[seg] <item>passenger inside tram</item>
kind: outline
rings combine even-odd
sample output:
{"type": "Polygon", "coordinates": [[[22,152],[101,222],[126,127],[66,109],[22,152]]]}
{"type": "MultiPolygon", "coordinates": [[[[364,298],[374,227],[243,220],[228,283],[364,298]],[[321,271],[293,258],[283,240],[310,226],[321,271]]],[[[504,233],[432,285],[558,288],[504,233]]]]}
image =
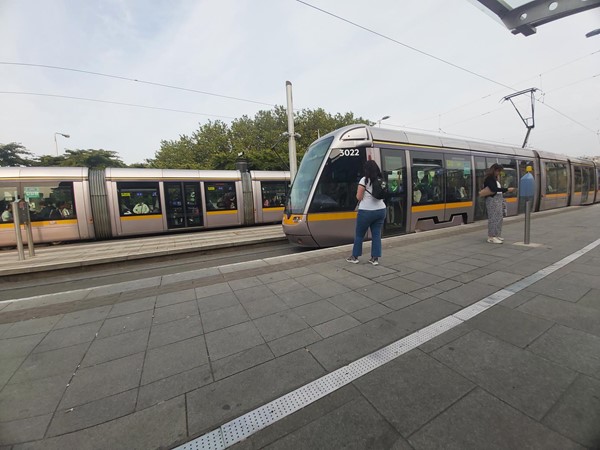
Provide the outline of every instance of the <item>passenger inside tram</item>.
{"type": "Polygon", "coordinates": [[[150,210],[149,206],[143,201],[145,200],[141,200],[134,206],[133,210],[133,214],[147,214],[151,211],[150,210]]]}
{"type": "Polygon", "coordinates": [[[1,221],[4,223],[13,222],[12,205],[9,203],[7,203],[1,215],[1,221]]]}

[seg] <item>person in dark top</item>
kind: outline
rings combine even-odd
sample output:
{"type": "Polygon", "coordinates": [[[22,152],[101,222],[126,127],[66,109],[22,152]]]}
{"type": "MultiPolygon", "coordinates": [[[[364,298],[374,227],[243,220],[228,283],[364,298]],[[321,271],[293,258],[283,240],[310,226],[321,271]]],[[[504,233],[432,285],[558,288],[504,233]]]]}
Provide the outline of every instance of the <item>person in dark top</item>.
{"type": "Polygon", "coordinates": [[[48,220],[53,209],[52,207],[48,205],[45,201],[40,201],[40,211],[38,214],[38,220],[48,220]]]}
{"type": "Polygon", "coordinates": [[[502,244],[504,240],[501,236],[503,220],[503,193],[515,191],[513,187],[503,188],[499,180],[500,174],[504,168],[499,164],[494,164],[487,170],[484,182],[484,187],[488,187],[492,191],[492,195],[486,196],[485,201],[488,218],[488,236],[487,243],[502,244]]]}

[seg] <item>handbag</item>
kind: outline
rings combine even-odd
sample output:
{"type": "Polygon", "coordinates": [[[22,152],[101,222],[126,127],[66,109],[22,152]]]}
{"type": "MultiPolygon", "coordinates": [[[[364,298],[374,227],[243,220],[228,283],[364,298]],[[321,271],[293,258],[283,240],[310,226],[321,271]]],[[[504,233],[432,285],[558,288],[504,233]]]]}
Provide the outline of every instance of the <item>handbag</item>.
{"type": "Polygon", "coordinates": [[[481,190],[480,190],[478,194],[480,198],[481,197],[484,198],[493,194],[493,193],[490,188],[486,186],[481,190]]]}

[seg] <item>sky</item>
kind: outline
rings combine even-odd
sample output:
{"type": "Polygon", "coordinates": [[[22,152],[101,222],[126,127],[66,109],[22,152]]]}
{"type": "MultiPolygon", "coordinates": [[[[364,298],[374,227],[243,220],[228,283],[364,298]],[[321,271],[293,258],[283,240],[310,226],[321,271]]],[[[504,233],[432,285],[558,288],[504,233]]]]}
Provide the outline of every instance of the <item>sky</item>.
{"type": "MultiPolygon", "coordinates": [[[[286,103],[286,81],[292,82],[294,110],[322,108],[332,114],[349,112],[374,122],[388,115],[381,127],[428,132],[521,146],[527,130],[512,104],[501,99],[515,92],[536,87],[535,124],[528,141],[531,148],[574,156],[600,156],[600,34],[586,39],[585,34],[600,27],[600,7],[540,26],[533,36],[515,35],[469,0],[305,0],[331,15],[295,0],[101,0],[92,3],[75,0],[0,0],[0,144],[19,142],[36,155],[63,153],[65,149],[101,149],[114,151],[128,164],[154,157],[162,142],[190,135],[209,120],[229,122],[286,103]],[[62,70],[39,66],[53,66],[72,70],[62,70]]],[[[525,117],[532,116],[529,95],[513,98],[525,117]]]]}

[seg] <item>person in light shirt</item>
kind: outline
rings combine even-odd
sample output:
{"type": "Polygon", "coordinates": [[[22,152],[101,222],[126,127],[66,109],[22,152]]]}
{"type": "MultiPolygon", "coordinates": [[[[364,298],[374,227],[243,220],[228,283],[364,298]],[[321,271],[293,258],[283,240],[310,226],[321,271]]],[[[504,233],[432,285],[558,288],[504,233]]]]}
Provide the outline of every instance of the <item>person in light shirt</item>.
{"type": "Polygon", "coordinates": [[[12,222],[13,220],[12,210],[12,206],[10,203],[6,205],[5,209],[2,213],[1,216],[2,222],[12,222]]]}
{"type": "Polygon", "coordinates": [[[134,214],[148,214],[150,210],[147,204],[142,201],[140,201],[134,206],[133,211],[134,214]]]}
{"type": "Polygon", "coordinates": [[[371,195],[373,185],[377,179],[382,177],[379,167],[375,161],[370,160],[365,163],[365,176],[361,178],[358,185],[356,197],[359,202],[356,224],[354,244],[352,254],[346,261],[355,264],[359,262],[358,257],[362,256],[362,247],[365,235],[369,228],[371,231],[372,239],[370,263],[375,266],[379,265],[379,259],[382,255],[382,247],[381,240],[382,230],[386,214],[386,206],[383,200],[377,199],[371,195]]]}

